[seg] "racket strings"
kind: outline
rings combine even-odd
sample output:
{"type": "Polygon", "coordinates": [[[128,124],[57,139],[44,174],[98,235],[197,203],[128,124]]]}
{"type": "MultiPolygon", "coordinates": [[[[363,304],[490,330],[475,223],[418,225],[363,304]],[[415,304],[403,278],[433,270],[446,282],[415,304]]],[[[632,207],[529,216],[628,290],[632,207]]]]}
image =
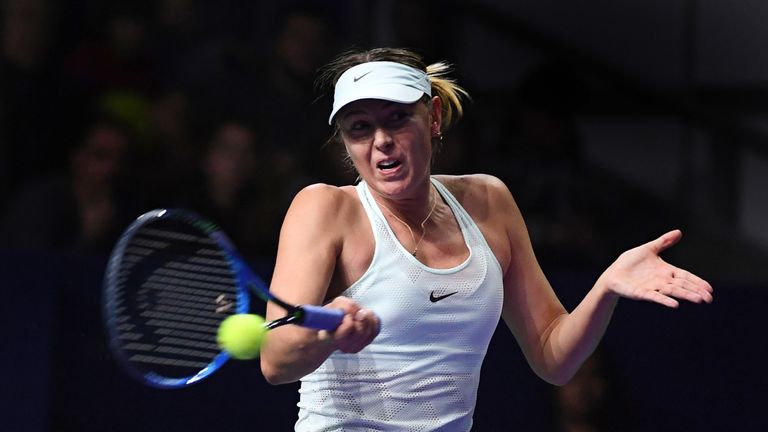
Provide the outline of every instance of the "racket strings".
{"type": "Polygon", "coordinates": [[[146,371],[169,377],[187,377],[206,367],[220,352],[216,340],[219,323],[235,310],[232,306],[237,302],[236,278],[227,258],[215,242],[202,231],[183,222],[168,220],[149,224],[138,229],[125,247],[122,260],[115,275],[117,289],[115,295],[117,339],[129,362],[146,371]]]}

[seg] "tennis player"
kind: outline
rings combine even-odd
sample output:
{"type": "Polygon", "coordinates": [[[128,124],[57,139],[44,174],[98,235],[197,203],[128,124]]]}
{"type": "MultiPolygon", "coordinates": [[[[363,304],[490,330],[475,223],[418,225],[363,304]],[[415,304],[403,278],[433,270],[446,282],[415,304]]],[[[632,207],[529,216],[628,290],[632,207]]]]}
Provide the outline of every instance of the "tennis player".
{"type": "MultiPolygon", "coordinates": [[[[549,383],[566,383],[599,343],[619,298],[652,301],[674,309],[679,301],[712,302],[712,289],[707,281],[663,261],[658,254],[681,240],[681,231],[674,231],[626,252],[607,268],[580,304],[570,313],[562,306],[536,260],[523,219],[506,185],[489,175],[431,175],[431,157],[443,133],[461,114],[465,91],[447,77],[448,65],[441,63],[425,66],[418,55],[402,49],[376,49],[342,55],[326,68],[323,77],[334,86],[334,100],[329,122],[360,177],[359,184],[339,187],[318,184],[299,191],[288,211],[282,229],[271,289],[288,302],[342,308],[348,315],[333,333],[290,326],[274,329],[262,350],[261,365],[265,377],[273,384],[301,381],[297,431],[364,430],[468,431],[471,427],[482,361],[500,316],[513,333],[534,372],[549,383]]],[[[266,316],[272,320],[283,313],[269,304],[266,316]]]]}

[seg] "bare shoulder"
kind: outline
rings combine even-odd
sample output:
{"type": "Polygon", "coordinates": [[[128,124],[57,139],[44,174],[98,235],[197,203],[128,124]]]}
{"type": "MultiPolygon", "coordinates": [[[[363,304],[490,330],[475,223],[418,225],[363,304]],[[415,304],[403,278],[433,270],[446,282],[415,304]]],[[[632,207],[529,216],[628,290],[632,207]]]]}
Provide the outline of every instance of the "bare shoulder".
{"type": "Polygon", "coordinates": [[[339,256],[343,249],[348,221],[354,217],[349,189],[322,184],[315,184],[304,188],[296,194],[287,212],[281,229],[275,266],[270,289],[289,302],[319,304],[326,296],[331,278],[339,256]]]}
{"type": "Polygon", "coordinates": [[[342,229],[347,221],[351,218],[358,205],[353,186],[340,187],[319,183],[305,187],[296,194],[289,208],[284,221],[282,231],[297,229],[304,232],[315,230],[321,231],[327,234],[333,234],[342,229]]]}
{"type": "Polygon", "coordinates": [[[505,183],[495,176],[486,174],[471,174],[458,176],[440,175],[434,177],[444,185],[474,218],[485,219],[489,214],[493,214],[509,206],[515,207],[513,198],[505,183]]]}
{"type": "Polygon", "coordinates": [[[317,220],[337,219],[346,212],[354,210],[359,205],[359,200],[354,186],[336,186],[320,183],[307,186],[298,192],[294,198],[288,211],[288,216],[295,213],[304,218],[313,218],[317,220]]]}
{"type": "Polygon", "coordinates": [[[468,194],[473,195],[481,194],[508,193],[507,188],[503,181],[496,177],[488,174],[469,174],[465,175],[437,175],[433,177],[445,185],[455,196],[468,194]]]}
{"type": "Polygon", "coordinates": [[[364,272],[370,262],[374,244],[369,223],[354,186],[339,187],[323,184],[316,184],[306,187],[297,193],[286,215],[281,231],[273,284],[277,281],[281,286],[294,287],[305,294],[313,293],[313,297],[302,297],[293,292],[285,296],[293,301],[318,303],[325,299],[335,297],[364,272]],[[305,281],[297,284],[297,280],[305,281]],[[297,267],[296,263],[303,264],[297,267]]]}
{"type": "Polygon", "coordinates": [[[297,206],[303,208],[307,207],[307,210],[312,209],[320,213],[329,211],[333,212],[339,209],[339,205],[347,205],[352,202],[355,192],[353,186],[344,186],[340,187],[321,183],[317,183],[305,187],[298,192],[294,198],[291,207],[297,206]]]}
{"type": "Polygon", "coordinates": [[[285,216],[280,232],[280,238],[278,246],[277,262],[278,268],[283,261],[292,265],[297,262],[317,261],[320,268],[330,267],[343,248],[348,228],[356,218],[353,196],[354,188],[340,187],[323,184],[314,184],[304,188],[296,194],[285,216]]]}

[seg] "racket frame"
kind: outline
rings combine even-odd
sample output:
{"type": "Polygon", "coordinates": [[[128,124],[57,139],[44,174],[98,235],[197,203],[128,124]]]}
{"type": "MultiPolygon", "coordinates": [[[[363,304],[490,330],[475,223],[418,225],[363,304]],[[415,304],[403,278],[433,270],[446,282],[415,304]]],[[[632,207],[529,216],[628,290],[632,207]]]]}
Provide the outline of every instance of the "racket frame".
{"type": "Polygon", "coordinates": [[[125,251],[133,238],[141,228],[155,220],[162,218],[184,219],[191,223],[215,240],[226,254],[230,264],[233,268],[236,282],[236,291],[235,314],[249,313],[250,294],[241,282],[242,273],[238,270],[238,266],[233,265],[232,254],[228,249],[232,249],[231,242],[223,235],[211,235],[211,232],[221,232],[212,224],[206,227],[196,215],[183,210],[171,209],[156,209],[140,215],[124,232],[113,249],[109,259],[104,279],[103,317],[106,327],[109,344],[111,350],[124,370],[136,379],[153,387],[165,389],[181,388],[198,382],[208,377],[222,366],[229,360],[230,356],[227,352],[222,350],[210,361],[208,365],[193,375],[175,378],[163,376],[151,371],[143,371],[136,367],[126,356],[119,341],[118,322],[118,314],[117,283],[118,273],[122,267],[125,251]]]}
{"type": "Polygon", "coordinates": [[[281,318],[265,323],[266,329],[272,329],[289,323],[320,330],[333,330],[342,322],[344,311],[313,305],[296,306],[287,303],[271,294],[267,286],[261,278],[251,270],[225,233],[216,225],[193,212],[181,209],[156,209],[147,212],[136,218],[122,234],[111,253],[104,278],[103,305],[102,312],[108,335],[109,345],[122,367],[132,376],[138,380],[153,387],[165,389],[181,388],[199,382],[214,373],[230,359],[230,355],[222,350],[211,360],[207,366],[191,376],[174,378],[160,375],[154,372],[140,370],[126,356],[119,342],[118,323],[117,279],[127,247],[141,228],[159,219],[171,219],[183,221],[202,231],[207,237],[214,241],[224,254],[234,276],[236,291],[235,314],[249,313],[251,292],[264,301],[275,303],[286,311],[286,315],[281,318]]]}

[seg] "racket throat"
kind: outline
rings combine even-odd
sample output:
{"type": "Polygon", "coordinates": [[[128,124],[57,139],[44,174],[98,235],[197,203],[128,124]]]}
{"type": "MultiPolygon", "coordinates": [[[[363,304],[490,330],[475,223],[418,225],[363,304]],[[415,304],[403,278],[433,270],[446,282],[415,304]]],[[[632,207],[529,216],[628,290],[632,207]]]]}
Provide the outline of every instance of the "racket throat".
{"type": "Polygon", "coordinates": [[[304,319],[304,311],[298,308],[289,308],[287,315],[281,318],[272,321],[266,324],[267,329],[271,330],[278,327],[289,324],[300,324],[304,319]]]}

